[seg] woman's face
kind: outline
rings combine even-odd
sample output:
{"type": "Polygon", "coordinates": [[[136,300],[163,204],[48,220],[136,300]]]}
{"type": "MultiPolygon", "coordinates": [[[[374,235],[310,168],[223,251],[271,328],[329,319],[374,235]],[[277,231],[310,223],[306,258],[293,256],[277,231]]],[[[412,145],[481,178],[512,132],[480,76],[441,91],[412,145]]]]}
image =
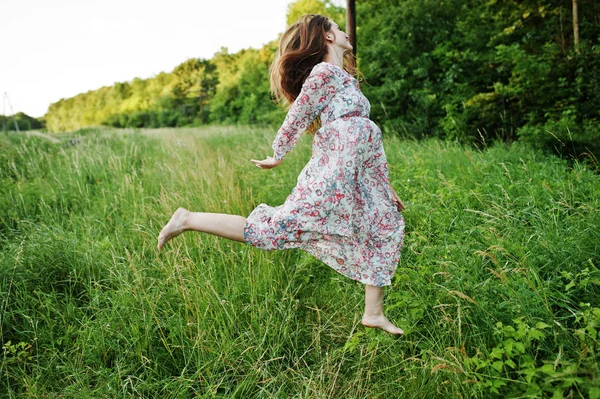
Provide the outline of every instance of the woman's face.
{"type": "Polygon", "coordinates": [[[331,30],[327,33],[333,34],[333,41],[332,45],[336,45],[340,47],[345,50],[352,51],[352,45],[350,44],[348,35],[340,29],[339,25],[332,21],[331,21],[331,30]]]}

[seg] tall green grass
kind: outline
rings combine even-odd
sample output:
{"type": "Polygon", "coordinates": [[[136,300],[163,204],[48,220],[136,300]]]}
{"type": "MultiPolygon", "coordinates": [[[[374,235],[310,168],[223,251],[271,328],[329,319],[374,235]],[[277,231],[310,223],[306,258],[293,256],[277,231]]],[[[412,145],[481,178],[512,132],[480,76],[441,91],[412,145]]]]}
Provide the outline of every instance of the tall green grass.
{"type": "Polygon", "coordinates": [[[406,337],[398,338],[360,326],[364,289],[301,251],[267,252],[211,236],[187,233],[171,242],[161,254],[156,251],[156,235],[178,205],[194,210],[247,214],[261,202],[277,205],[285,200],[310,153],[310,137],[304,137],[282,166],[270,171],[256,169],[248,160],[269,155],[273,132],[251,128],[214,128],[150,131],[88,131],[78,140],[56,145],[35,137],[4,136],[0,138],[0,388],[1,397],[113,397],[220,397],[377,398],[600,397],[598,342],[600,313],[600,177],[583,164],[572,165],[519,144],[476,150],[447,142],[385,140],[392,183],[406,204],[407,236],[394,284],[387,289],[386,307],[389,318],[406,330],[406,337]]]}

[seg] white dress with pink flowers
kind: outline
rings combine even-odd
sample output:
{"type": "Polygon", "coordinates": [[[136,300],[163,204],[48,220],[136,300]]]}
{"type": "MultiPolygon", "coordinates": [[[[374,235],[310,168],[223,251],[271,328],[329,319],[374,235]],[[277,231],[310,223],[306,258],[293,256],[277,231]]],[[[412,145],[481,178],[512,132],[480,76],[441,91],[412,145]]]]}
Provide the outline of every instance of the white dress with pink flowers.
{"type": "Polygon", "coordinates": [[[316,132],[312,146],[312,157],[299,175],[296,186],[283,204],[275,208],[262,203],[248,216],[244,231],[245,242],[262,249],[302,248],[345,276],[369,285],[380,286],[390,285],[399,259],[404,236],[404,221],[392,200],[386,157],[383,148],[381,131],[369,118],[370,104],[359,89],[357,80],[340,67],[323,62],[314,67],[289,111],[273,143],[275,158],[282,159],[295,145],[299,137],[316,117],[320,116],[322,127],[316,132]]]}

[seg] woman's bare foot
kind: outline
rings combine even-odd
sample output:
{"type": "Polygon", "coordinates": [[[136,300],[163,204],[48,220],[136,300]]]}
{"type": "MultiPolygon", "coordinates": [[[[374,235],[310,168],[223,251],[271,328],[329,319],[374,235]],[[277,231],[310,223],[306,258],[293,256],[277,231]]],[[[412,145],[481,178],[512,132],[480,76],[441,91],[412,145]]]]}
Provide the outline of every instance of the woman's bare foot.
{"type": "Polygon", "coordinates": [[[379,315],[363,316],[362,320],[362,324],[366,327],[371,328],[379,328],[392,334],[396,335],[400,335],[404,334],[404,331],[393,324],[382,314],[379,315]]]}
{"type": "Polygon", "coordinates": [[[158,249],[161,250],[164,245],[170,240],[180,234],[186,230],[185,226],[186,216],[190,212],[183,208],[178,208],[175,212],[170,220],[164,227],[161,231],[158,237],[158,249]]]}

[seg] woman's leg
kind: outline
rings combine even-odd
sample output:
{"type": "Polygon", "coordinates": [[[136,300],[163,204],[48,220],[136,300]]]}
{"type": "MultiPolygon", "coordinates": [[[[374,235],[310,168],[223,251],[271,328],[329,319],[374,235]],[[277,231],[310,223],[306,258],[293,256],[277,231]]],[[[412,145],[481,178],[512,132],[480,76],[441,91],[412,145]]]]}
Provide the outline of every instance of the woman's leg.
{"type": "Polygon", "coordinates": [[[365,311],[362,320],[362,324],[366,327],[382,329],[390,333],[399,335],[404,333],[404,331],[393,324],[387,319],[383,313],[383,299],[384,291],[383,287],[379,287],[370,285],[365,285],[365,311]]]}
{"type": "Polygon", "coordinates": [[[244,229],[246,218],[238,215],[209,213],[195,212],[191,212],[183,208],[178,208],[170,220],[161,231],[158,238],[158,248],[159,250],[170,240],[185,231],[197,231],[211,234],[241,242],[245,242],[244,237],[244,229]]]}

